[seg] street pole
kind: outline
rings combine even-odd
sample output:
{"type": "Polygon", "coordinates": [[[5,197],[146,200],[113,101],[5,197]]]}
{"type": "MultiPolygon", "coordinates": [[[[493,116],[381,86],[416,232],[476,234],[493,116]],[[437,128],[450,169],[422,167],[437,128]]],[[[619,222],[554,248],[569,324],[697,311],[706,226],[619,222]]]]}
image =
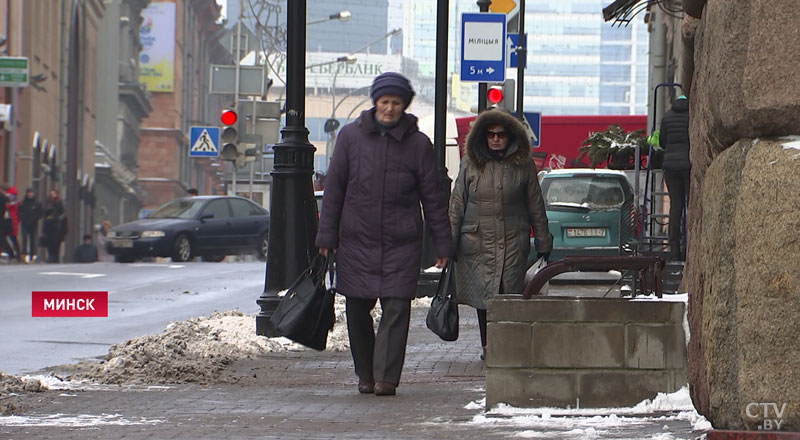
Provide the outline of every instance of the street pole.
{"type": "MultiPolygon", "coordinates": [[[[483,112],[487,107],[487,99],[486,95],[488,90],[487,83],[483,82],[479,82],[478,101],[478,113],[483,112]]],[[[479,12],[485,13],[489,11],[489,7],[491,3],[491,0],[477,0],[477,4],[479,7],[479,12]]]]}
{"type": "Polygon", "coordinates": [[[524,73],[526,66],[527,42],[525,36],[525,0],[519,0],[518,26],[519,43],[516,48],[517,68],[517,91],[516,102],[517,118],[522,121],[524,117],[524,112],[523,108],[524,102],[524,73]]]}
{"type": "MultiPolygon", "coordinates": [[[[448,176],[445,163],[446,151],[447,103],[447,82],[448,74],[447,65],[449,0],[438,0],[437,5],[436,40],[435,88],[434,137],[433,141],[441,192],[440,196],[449,204],[450,186],[451,181],[448,176]]],[[[433,250],[429,230],[426,226],[423,231],[423,250],[420,269],[426,269],[434,264],[436,256],[433,250]]]]}
{"type": "MultiPolygon", "coordinates": [[[[240,88],[240,82],[241,44],[241,25],[244,15],[242,5],[242,0],[238,0],[239,11],[239,15],[237,19],[236,32],[235,55],[234,93],[232,107],[236,113],[238,111],[238,104],[240,88]]],[[[232,181],[232,196],[237,196],[236,188],[237,184],[238,167],[236,161],[231,161],[232,167],[231,179],[232,181]]]]}
{"type": "Polygon", "coordinates": [[[270,224],[264,293],[255,301],[261,308],[256,317],[256,334],[270,337],[279,336],[269,321],[280,300],[276,293],[285,289],[309,266],[311,257],[317,252],[314,243],[317,226],[317,211],[313,191],[313,160],[315,149],[308,139],[309,132],[304,126],[305,92],[306,0],[293,0],[288,2],[287,11],[286,125],[281,131],[282,141],[275,145],[274,169],[271,174],[273,181],[270,205],[272,209],[270,224]]]}
{"type": "Polygon", "coordinates": [[[436,48],[435,81],[435,104],[434,127],[434,144],[437,159],[444,177],[447,177],[445,164],[446,150],[447,102],[447,84],[448,72],[447,65],[449,5],[449,0],[438,0],[437,5],[436,48]]]}
{"type": "Polygon", "coordinates": [[[66,236],[64,241],[65,253],[65,260],[69,261],[71,255],[70,251],[78,245],[81,232],[80,227],[79,190],[77,178],[78,168],[81,119],[82,114],[80,93],[81,89],[81,67],[83,63],[81,47],[81,36],[83,32],[79,18],[81,2],[77,1],[73,3],[68,41],[69,53],[69,62],[67,68],[67,106],[66,169],[64,174],[65,198],[65,213],[72,232],[66,236]]]}

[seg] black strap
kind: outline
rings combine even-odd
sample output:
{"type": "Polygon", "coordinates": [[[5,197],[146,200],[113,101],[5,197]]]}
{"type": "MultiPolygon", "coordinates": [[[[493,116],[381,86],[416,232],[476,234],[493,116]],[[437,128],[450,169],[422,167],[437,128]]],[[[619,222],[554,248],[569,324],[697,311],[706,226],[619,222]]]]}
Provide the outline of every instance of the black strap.
{"type": "Polygon", "coordinates": [[[436,295],[444,299],[450,296],[450,284],[452,276],[453,266],[453,260],[449,258],[447,262],[442,269],[436,295]]]}

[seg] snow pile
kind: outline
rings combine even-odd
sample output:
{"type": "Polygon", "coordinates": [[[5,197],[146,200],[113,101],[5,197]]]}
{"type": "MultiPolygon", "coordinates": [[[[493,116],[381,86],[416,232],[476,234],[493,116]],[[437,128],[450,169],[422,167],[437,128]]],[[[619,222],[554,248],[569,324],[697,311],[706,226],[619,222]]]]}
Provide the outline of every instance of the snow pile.
{"type": "MultiPolygon", "coordinates": [[[[70,380],[88,380],[105,384],[142,384],[165,383],[235,383],[241,378],[226,368],[237,360],[248,359],[272,352],[299,351],[309,349],[286,338],[266,338],[255,334],[255,315],[245,314],[238,311],[215,312],[210,317],[201,317],[170,323],[162,333],[135,338],[112,346],[105,361],[101,364],[85,363],[81,365],[83,372],[73,375],[70,380]]],[[[346,325],[344,296],[336,295],[334,329],[329,335],[326,351],[348,351],[349,347],[346,325]]],[[[429,307],[430,299],[425,298],[412,301],[412,307],[429,307]]],[[[381,315],[379,306],[373,310],[373,317],[378,321],[381,315]]]]}
{"type": "Polygon", "coordinates": [[[38,379],[30,378],[22,378],[0,372],[0,414],[9,414],[15,410],[15,406],[7,399],[1,399],[5,396],[19,394],[25,392],[41,392],[48,389],[38,379]]]}

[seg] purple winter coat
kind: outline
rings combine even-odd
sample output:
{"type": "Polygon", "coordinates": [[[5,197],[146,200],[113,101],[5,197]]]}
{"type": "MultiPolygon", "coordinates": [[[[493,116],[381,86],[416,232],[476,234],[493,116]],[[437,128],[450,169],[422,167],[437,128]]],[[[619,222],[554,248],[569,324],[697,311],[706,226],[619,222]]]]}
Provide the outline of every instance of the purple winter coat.
{"type": "Polygon", "coordinates": [[[375,108],[363,111],[356,121],[343,127],[338,135],[333,155],[326,179],[321,215],[315,245],[321,248],[337,249],[337,290],[349,298],[414,298],[420,270],[423,225],[420,207],[421,201],[436,256],[449,258],[452,246],[447,201],[439,182],[435,155],[429,138],[418,130],[417,117],[404,113],[397,125],[382,135],[374,120],[375,108]]]}

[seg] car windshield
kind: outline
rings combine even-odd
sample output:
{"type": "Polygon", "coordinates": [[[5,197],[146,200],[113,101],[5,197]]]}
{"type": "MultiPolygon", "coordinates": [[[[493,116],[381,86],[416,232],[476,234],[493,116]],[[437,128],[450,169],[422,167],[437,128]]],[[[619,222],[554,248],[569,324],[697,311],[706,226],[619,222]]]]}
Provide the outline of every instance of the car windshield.
{"type": "Polygon", "coordinates": [[[578,206],[598,209],[609,208],[616,208],[624,202],[624,192],[618,179],[613,177],[593,176],[571,176],[573,177],[548,178],[544,186],[546,205],[563,206],[578,206]]]}
{"type": "Polygon", "coordinates": [[[180,218],[187,219],[194,218],[203,205],[203,201],[199,200],[185,199],[179,199],[168,202],[149,215],[148,218],[180,218]]]}

